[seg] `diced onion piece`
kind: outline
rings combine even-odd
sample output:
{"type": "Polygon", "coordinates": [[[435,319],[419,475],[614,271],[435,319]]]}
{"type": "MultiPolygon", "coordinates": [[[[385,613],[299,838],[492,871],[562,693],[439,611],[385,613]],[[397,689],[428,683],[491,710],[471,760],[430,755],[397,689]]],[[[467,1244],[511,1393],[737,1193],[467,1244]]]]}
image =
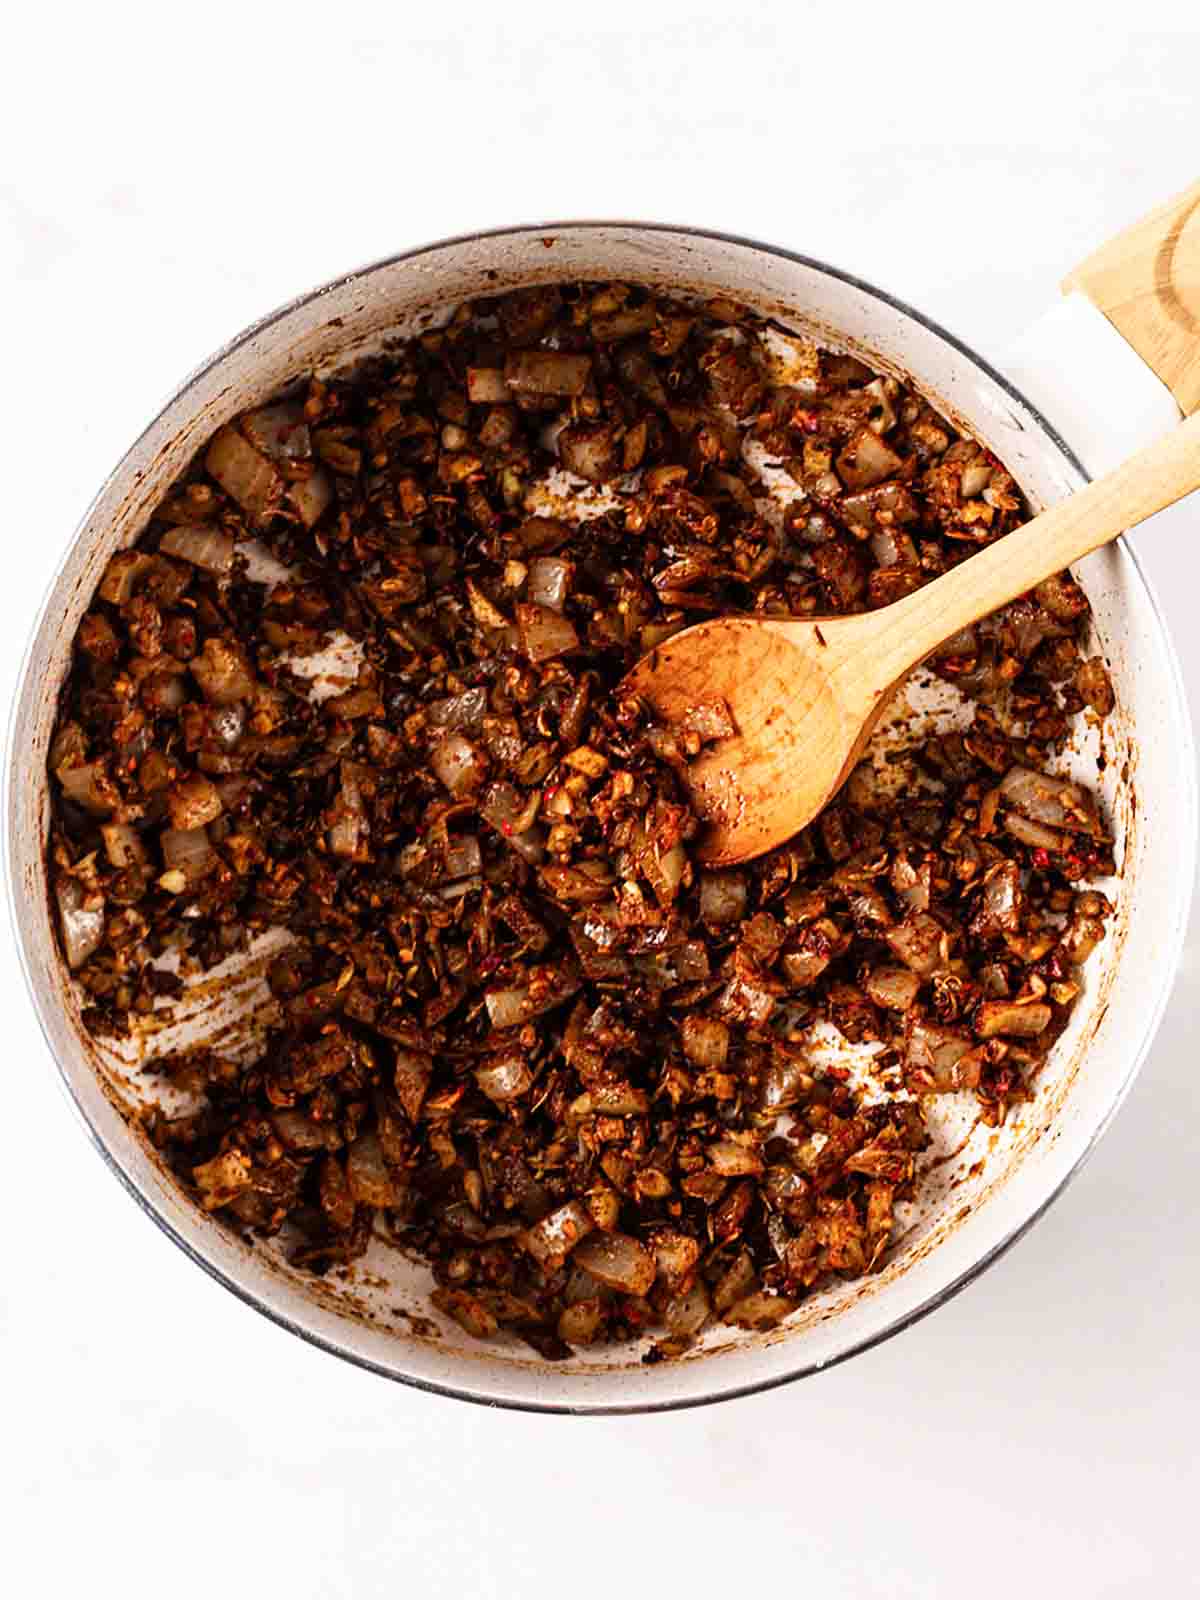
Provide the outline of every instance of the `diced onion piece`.
{"type": "Polygon", "coordinates": [[[571,587],[573,564],[564,558],[554,556],[536,557],[529,565],[528,584],[528,601],[558,613],[562,612],[571,587]]]}
{"type": "Polygon", "coordinates": [[[529,999],[529,988],[521,987],[489,991],[484,998],[492,1026],[497,1029],[507,1029],[518,1025],[526,1018],[529,999]]]}
{"type": "Polygon", "coordinates": [[[480,873],[482,869],[482,852],[477,838],[473,835],[462,835],[448,841],[444,854],[447,876],[452,880],[469,877],[480,873]]]}
{"type": "Polygon", "coordinates": [[[104,762],[96,762],[86,765],[59,769],[57,774],[65,796],[75,804],[95,816],[110,816],[120,803],[120,796],[107,772],[104,762]]]}
{"type": "Polygon", "coordinates": [[[1003,826],[1005,831],[1020,842],[1032,848],[1058,853],[1066,850],[1068,846],[1068,836],[1060,831],[1033,820],[1013,810],[1006,815],[1003,826]]]}
{"type": "Polygon", "coordinates": [[[1032,820],[1053,827],[1092,832],[1098,830],[1095,801],[1089,792],[1068,780],[1016,765],[1006,773],[1000,784],[1002,798],[1032,820]]]}
{"type": "Polygon", "coordinates": [[[671,1300],[667,1305],[663,1314],[665,1326],[672,1337],[679,1339],[692,1339],[701,1331],[711,1316],[711,1304],[708,1288],[703,1279],[698,1276],[689,1289],[671,1300]]]}
{"type": "Polygon", "coordinates": [[[302,401],[295,400],[276,403],[245,414],[241,420],[242,429],[253,446],[274,461],[286,464],[307,459],[311,456],[311,439],[302,401]]]}
{"type": "Polygon", "coordinates": [[[69,967],[73,971],[81,967],[102,943],[105,931],[105,918],[103,897],[97,893],[88,893],[80,882],[73,878],[59,878],[56,889],[63,943],[69,967]]]}
{"type": "Polygon", "coordinates": [[[910,1013],[906,1034],[906,1064],[928,1078],[935,1089],[946,1092],[961,1088],[973,1088],[978,1081],[978,1066],[972,1074],[960,1071],[959,1064],[972,1049],[972,1041],[962,1031],[935,1023],[915,1013],[910,1013]]]}
{"type": "Polygon", "coordinates": [[[517,606],[517,619],[521,648],[530,661],[537,664],[576,649],[579,643],[577,632],[569,620],[555,611],[541,604],[522,603],[517,606]]]}
{"type": "Polygon", "coordinates": [[[356,763],[343,760],[340,770],[341,782],[338,796],[334,803],[328,837],[330,851],[342,859],[366,859],[370,829],[364,808],[358,774],[360,769],[356,763]]]}
{"type": "Polygon", "coordinates": [[[598,1296],[590,1296],[576,1301],[566,1306],[559,1317],[557,1325],[558,1336],[569,1345],[591,1345],[603,1331],[605,1316],[603,1303],[598,1296]]]}
{"type": "Polygon", "coordinates": [[[235,551],[234,541],[229,535],[208,524],[177,525],[164,534],[159,545],[160,553],[181,559],[218,576],[228,576],[232,569],[235,551]]]}
{"type": "Polygon", "coordinates": [[[216,866],[216,857],[204,828],[199,827],[187,830],[164,829],[160,836],[160,843],[165,864],[168,870],[182,872],[189,882],[199,881],[216,866]]]}
{"type": "Polygon", "coordinates": [[[192,1176],[200,1193],[200,1204],[205,1211],[215,1211],[228,1205],[251,1186],[251,1165],[249,1157],[241,1151],[234,1149],[218,1155],[206,1163],[202,1163],[192,1168],[192,1176]]]}
{"type": "Polygon", "coordinates": [[[761,1153],[755,1148],[730,1139],[718,1141],[708,1147],[708,1159],[714,1170],[723,1176],[742,1176],[759,1174],[765,1169],[761,1153]]]}
{"type": "Polygon", "coordinates": [[[507,389],[535,395],[574,397],[583,392],[591,373],[591,356],[540,350],[513,351],[506,358],[504,377],[507,389]]]}
{"type": "Polygon", "coordinates": [[[473,791],[483,781],[486,765],[485,758],[461,732],[454,729],[445,735],[433,749],[430,756],[431,766],[435,774],[452,795],[457,798],[473,791]]]}
{"type": "Polygon", "coordinates": [[[868,427],[857,429],[835,462],[842,482],[851,492],[866,489],[895,475],[903,464],[901,457],[868,427]]]}
{"type": "Polygon", "coordinates": [[[432,1074],[432,1057],[424,1052],[398,1046],[395,1053],[394,1086],[397,1097],[404,1111],[411,1121],[415,1123],[419,1117],[432,1074]]]}
{"type": "Polygon", "coordinates": [[[924,977],[946,966],[948,952],[948,935],[938,922],[926,912],[912,912],[897,926],[884,931],[883,937],[895,954],[916,973],[924,977]]]}
{"type": "Polygon", "coordinates": [[[795,1310],[799,1302],[793,1299],[760,1291],[747,1296],[733,1304],[721,1317],[725,1323],[753,1331],[764,1331],[775,1326],[795,1310]]]}
{"type": "Polygon", "coordinates": [[[283,485],[277,468],[233,427],[227,425],[218,430],[205,454],[205,468],[227,493],[253,518],[262,520],[278,507],[283,485]]]}
{"type": "Polygon", "coordinates": [[[502,368],[468,367],[466,375],[467,392],[468,400],[474,404],[506,404],[511,398],[509,387],[502,368]]]}
{"type": "Polygon", "coordinates": [[[331,477],[323,467],[313,466],[306,476],[294,480],[287,486],[286,495],[293,508],[306,528],[313,528],[333,500],[333,485],[331,477]]]}
{"type": "Polygon", "coordinates": [[[454,696],[430,702],[427,709],[430,724],[435,727],[454,729],[477,726],[482,720],[487,710],[488,702],[487,690],[482,687],[474,687],[454,696]]]}
{"type": "Polygon", "coordinates": [[[388,1208],[398,1206],[402,1197],[402,1191],[387,1166],[378,1136],[374,1132],[361,1135],[350,1147],[347,1156],[346,1170],[351,1192],[357,1202],[376,1207],[388,1208]]]}
{"type": "MultiPolygon", "coordinates": [[[[474,1075],[481,1090],[498,1105],[505,1105],[526,1093],[531,1086],[533,1080],[523,1052],[515,1048],[489,1060],[486,1064],[476,1069],[474,1075]]],[[[495,1022],[490,995],[487,1006],[496,1026],[505,1026],[495,1022]]]]}
{"type": "Polygon", "coordinates": [[[594,1230],[594,1223],[586,1208],[580,1201],[572,1200],[561,1206],[517,1236],[518,1241],[547,1273],[558,1271],[581,1240],[594,1230]]]}
{"type": "Polygon", "coordinates": [[[107,856],[111,865],[119,870],[142,864],[147,860],[146,850],[136,829],[127,824],[115,823],[101,826],[107,856]]]}
{"type": "Polygon", "coordinates": [[[201,829],[220,815],[223,808],[219,792],[211,780],[202,774],[198,773],[181,778],[171,785],[167,792],[167,803],[173,829],[181,831],[201,829]]]}
{"type": "Polygon", "coordinates": [[[1035,1037],[1043,1032],[1051,1020],[1052,1010],[1048,1003],[1038,1002],[1021,1004],[1010,1000],[993,1000],[982,1002],[975,1013],[974,1024],[978,1037],[986,1039],[999,1035],[1023,1037],[1035,1037]]]}
{"type": "Polygon", "coordinates": [[[727,925],[742,920],[746,910],[748,889],[745,875],[737,871],[703,872],[700,881],[700,916],[707,923],[714,925],[727,925]]]}
{"type": "Polygon", "coordinates": [[[556,445],[559,461],[564,469],[591,482],[602,482],[621,475],[624,469],[622,455],[617,446],[616,432],[611,424],[594,422],[570,424],[558,434],[556,445]]]}
{"type": "Polygon", "coordinates": [[[270,1113],[269,1119],[276,1134],[288,1149],[304,1152],[335,1147],[340,1141],[336,1130],[331,1123],[318,1123],[298,1108],[281,1108],[270,1113]]]}
{"type": "Polygon", "coordinates": [[[914,1003],[920,988],[920,977],[907,967],[885,966],[876,967],[868,974],[864,986],[868,997],[877,1005],[893,1010],[907,1011],[914,1003]]]}
{"type": "Polygon", "coordinates": [[[206,640],[202,650],[189,664],[189,669],[199,685],[206,699],[217,706],[228,706],[249,696],[254,691],[255,681],[242,649],[221,638],[210,637],[206,640]]]}
{"type": "Polygon", "coordinates": [[[606,1287],[634,1295],[645,1295],[653,1284],[656,1274],[655,1260],[640,1242],[627,1235],[613,1232],[594,1234],[583,1240],[575,1250],[573,1260],[606,1287]]]}
{"type": "Polygon", "coordinates": [[[728,1056],[730,1033],[728,1026],[720,1020],[693,1014],[684,1017],[680,1025],[681,1041],[685,1055],[698,1066],[708,1069],[719,1069],[723,1067],[728,1056]]]}

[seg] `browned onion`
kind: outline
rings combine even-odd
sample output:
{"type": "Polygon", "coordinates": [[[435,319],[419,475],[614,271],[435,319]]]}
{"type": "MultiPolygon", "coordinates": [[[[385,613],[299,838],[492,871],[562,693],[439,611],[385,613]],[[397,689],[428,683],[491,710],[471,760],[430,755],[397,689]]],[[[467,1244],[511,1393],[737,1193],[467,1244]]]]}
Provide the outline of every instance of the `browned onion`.
{"type": "Polygon", "coordinates": [[[568,619],[546,606],[540,604],[522,603],[517,606],[517,621],[522,651],[534,664],[540,663],[578,648],[579,640],[575,628],[568,619]]]}
{"type": "Polygon", "coordinates": [[[74,971],[81,967],[103,942],[106,924],[103,895],[87,892],[82,884],[73,878],[61,877],[57,883],[56,890],[64,949],[69,967],[74,971]]]}
{"type": "Polygon", "coordinates": [[[486,772],[486,760],[470,741],[460,731],[449,731],[430,753],[430,765],[439,779],[455,798],[467,794],[479,786],[486,772]]]}
{"type": "Polygon", "coordinates": [[[200,524],[174,526],[161,537],[159,548],[161,553],[184,560],[218,576],[227,576],[232,569],[235,551],[233,538],[210,525],[200,524]]]}
{"type": "MultiPolygon", "coordinates": [[[[504,1105],[526,1093],[533,1081],[523,1051],[513,1048],[489,1060],[485,1065],[477,1068],[474,1075],[479,1086],[488,1097],[498,1104],[504,1105]]],[[[506,1014],[503,1004],[493,1009],[492,998],[489,994],[488,1004],[494,1025],[500,1027],[512,1025],[497,1021],[497,1009],[501,1015],[506,1014]]],[[[523,1004],[520,1014],[524,1015],[523,1004]]]]}
{"type": "Polygon", "coordinates": [[[611,1232],[590,1235],[575,1248],[573,1259],[597,1280],[609,1288],[635,1295],[642,1295],[648,1292],[656,1276],[655,1260],[641,1243],[627,1235],[611,1232]]]}

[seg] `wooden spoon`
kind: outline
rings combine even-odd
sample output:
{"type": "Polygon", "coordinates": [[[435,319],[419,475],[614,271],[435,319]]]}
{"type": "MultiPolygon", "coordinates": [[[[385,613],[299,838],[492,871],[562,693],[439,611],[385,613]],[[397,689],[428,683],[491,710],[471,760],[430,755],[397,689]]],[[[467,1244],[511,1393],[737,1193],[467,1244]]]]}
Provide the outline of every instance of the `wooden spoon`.
{"type": "Polygon", "coordinates": [[[955,633],[1200,487],[1200,415],[1199,411],[1168,436],[1151,444],[1115,470],[896,603],[865,614],[809,620],[733,617],[706,622],[674,636],[643,659],[625,680],[669,727],[694,705],[719,698],[728,703],[737,733],[705,750],[688,769],[696,811],[710,824],[698,852],[710,864],[732,864],[753,858],[785,841],[811,820],[835,794],[859,759],[892,692],[912,669],[955,633]]]}

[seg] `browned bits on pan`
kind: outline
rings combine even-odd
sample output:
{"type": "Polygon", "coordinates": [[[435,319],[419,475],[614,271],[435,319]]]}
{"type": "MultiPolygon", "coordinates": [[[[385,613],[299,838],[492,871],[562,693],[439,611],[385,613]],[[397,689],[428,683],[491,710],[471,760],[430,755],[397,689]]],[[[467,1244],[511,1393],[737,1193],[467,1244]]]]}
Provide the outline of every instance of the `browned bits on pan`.
{"type": "Polygon", "coordinates": [[[702,305],[630,284],[562,284],[463,307],[445,324],[338,379],[313,381],[222,425],[162,504],[138,547],[112,558],[80,627],[49,762],[55,799],[49,865],[65,951],[95,1033],[115,1034],[184,990],[175,968],[213,967],[271,928],[290,936],[269,972],[280,1018],[252,1066],[204,1054],[158,1067],[192,1103],[154,1135],[201,1206],[257,1233],[283,1229],[292,1259],[318,1273],[354,1261],[379,1231],[425,1253],[438,1281],[434,1305],[475,1336],[516,1335],[553,1360],[582,1345],[655,1333],[651,1360],[680,1353],[713,1319],[765,1331],[830,1276],[876,1269],[919,1177],[924,1094],[970,1093],[993,1125],[1023,1098],[1068,1016],[1111,906],[1089,883],[1111,871],[1111,848],[1093,795],[1048,771],[1077,711],[1105,716],[1114,701],[1102,660],[1080,652],[1087,600],[1066,573],[946,643],[931,668],[975,703],[971,725],[912,750],[901,774],[865,761],[821,818],[781,850],[732,873],[699,868],[687,762],[732,732],[728,706],[703,703],[666,729],[617,688],[631,664],[693,621],[729,610],[781,616],[858,610],[897,599],[1018,524],[1024,511],[1009,474],[906,387],[716,299],[702,305]],[[817,1022],[874,1051],[877,1078],[901,1090],[870,1107],[810,1053],[817,1022]],[[538,490],[554,467],[567,473],[594,514],[574,527],[538,490]],[[794,486],[781,517],[753,463],[767,460],[794,486]],[[264,554],[289,569],[285,582],[250,577],[264,554]]]}

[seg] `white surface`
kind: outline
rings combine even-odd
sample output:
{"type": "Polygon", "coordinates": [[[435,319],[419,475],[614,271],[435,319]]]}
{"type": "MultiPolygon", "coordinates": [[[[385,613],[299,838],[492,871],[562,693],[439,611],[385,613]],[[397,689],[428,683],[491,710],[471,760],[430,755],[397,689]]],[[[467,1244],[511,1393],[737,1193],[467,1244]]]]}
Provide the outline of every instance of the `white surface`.
{"type": "MultiPolygon", "coordinates": [[[[5,1568],[18,1594],[59,1596],[86,1584],[133,1599],[265,1592],[285,1596],[612,1594],[614,1587],[711,1593],[773,1579],[816,1597],[1069,1592],[1124,1597],[1197,1592],[1188,1536],[1198,1484],[1196,1193],[1200,1108],[1192,1021],[1200,983],[1196,944],[1151,1062],[1096,1156],[1033,1234],[953,1304],[886,1346],[812,1382],[722,1408],[661,1418],[577,1422],[484,1412],[400,1390],[334,1363],[256,1318],[200,1275],[142,1218],[86,1145],[61,1096],[10,962],[0,957],[6,1033],[5,1268],[0,1288],[5,1568]]],[[[873,8],[607,6],[575,22],[566,7],[502,12],[461,3],[405,25],[290,5],[274,39],[237,7],[224,45],[216,4],[171,27],[172,10],[103,6],[86,18],[29,10],[5,38],[11,78],[0,114],[0,277],[4,278],[5,564],[0,664],[10,685],[32,608],[91,491],[168,389],[230,331],[312,282],[406,243],[502,221],[573,214],[667,217],[750,233],[821,256],[893,289],[993,356],[1047,304],[1062,273],[1103,237],[1193,179],[1200,31],[1169,7],[1141,5],[1141,34],[1087,24],[1071,36],[1022,25],[1018,7],[982,24],[901,10],[893,28],[872,23],[873,8]],[[823,81],[850,38],[855,54],[851,84],[823,81]]],[[[1195,556],[1149,534],[1138,546],[1164,600],[1190,682],[1200,689],[1195,556]]]]}

